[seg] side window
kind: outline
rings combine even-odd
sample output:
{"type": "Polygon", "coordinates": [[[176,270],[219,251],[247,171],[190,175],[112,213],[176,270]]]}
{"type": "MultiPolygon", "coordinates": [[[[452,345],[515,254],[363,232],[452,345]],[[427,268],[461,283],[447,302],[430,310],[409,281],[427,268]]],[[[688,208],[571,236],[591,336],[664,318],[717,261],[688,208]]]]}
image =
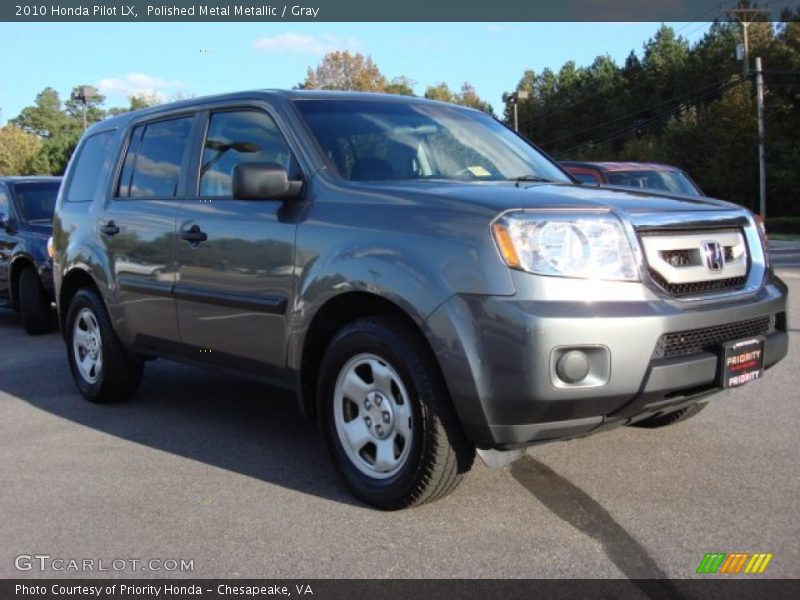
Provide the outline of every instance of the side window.
{"type": "Polygon", "coordinates": [[[4,186],[0,185],[0,213],[6,217],[10,216],[10,209],[9,199],[6,191],[4,186]]]}
{"type": "Polygon", "coordinates": [[[137,155],[145,127],[143,126],[137,126],[133,131],[129,145],[127,149],[121,173],[115,192],[115,196],[124,197],[129,197],[131,181],[137,155]]]}
{"type": "Polygon", "coordinates": [[[243,110],[217,113],[211,115],[204,145],[200,172],[199,193],[200,197],[232,197],[232,174],[236,166],[243,163],[274,163],[285,167],[291,180],[299,177],[300,172],[289,147],[272,118],[264,112],[253,110],[243,110]]]}
{"type": "Polygon", "coordinates": [[[90,201],[94,200],[97,191],[107,180],[105,176],[108,172],[112,159],[111,155],[115,132],[110,130],[92,135],[83,142],[76,158],[76,163],[70,176],[64,196],[65,200],[71,202],[90,201]]]}
{"type": "Polygon", "coordinates": [[[582,183],[595,184],[599,183],[599,180],[593,175],[589,173],[581,172],[571,172],[572,175],[582,183]]]}
{"type": "Polygon", "coordinates": [[[155,197],[166,198],[178,196],[178,187],[184,158],[194,117],[179,118],[151,123],[135,128],[125,159],[118,187],[118,194],[122,197],[155,197]]]}

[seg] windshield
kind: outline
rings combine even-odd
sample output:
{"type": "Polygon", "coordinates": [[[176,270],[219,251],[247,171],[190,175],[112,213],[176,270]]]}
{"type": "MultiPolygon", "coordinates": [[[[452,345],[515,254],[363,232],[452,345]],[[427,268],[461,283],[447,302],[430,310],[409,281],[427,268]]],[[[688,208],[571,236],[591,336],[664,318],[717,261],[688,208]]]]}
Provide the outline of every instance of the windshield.
{"type": "Polygon", "coordinates": [[[60,185],[60,181],[49,181],[45,182],[24,182],[12,184],[16,205],[21,214],[22,219],[28,222],[43,221],[52,221],[56,199],[60,185]]]}
{"type": "Polygon", "coordinates": [[[610,184],[630,187],[660,190],[693,196],[703,196],[700,190],[684,172],[680,171],[619,171],[617,172],[607,172],[606,176],[610,184]]]}
{"type": "Polygon", "coordinates": [[[455,107],[414,102],[396,102],[361,100],[317,100],[296,100],[297,106],[319,144],[343,178],[356,181],[419,180],[431,179],[473,182],[523,179],[570,182],[561,170],[527,143],[489,116],[455,107]]]}

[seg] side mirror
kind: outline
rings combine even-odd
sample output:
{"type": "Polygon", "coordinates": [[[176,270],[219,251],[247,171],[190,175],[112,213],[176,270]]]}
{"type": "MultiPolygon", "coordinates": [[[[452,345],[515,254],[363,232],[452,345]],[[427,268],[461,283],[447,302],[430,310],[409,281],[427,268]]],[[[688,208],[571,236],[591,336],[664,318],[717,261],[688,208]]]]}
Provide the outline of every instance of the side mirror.
{"type": "Polygon", "coordinates": [[[0,229],[8,230],[10,226],[11,225],[10,220],[6,214],[1,212],[0,213],[0,229]]]}
{"type": "Polygon", "coordinates": [[[298,198],[302,192],[303,180],[294,181],[288,180],[288,173],[283,166],[273,163],[243,163],[236,166],[233,173],[233,195],[234,199],[253,200],[290,200],[298,198]]]}

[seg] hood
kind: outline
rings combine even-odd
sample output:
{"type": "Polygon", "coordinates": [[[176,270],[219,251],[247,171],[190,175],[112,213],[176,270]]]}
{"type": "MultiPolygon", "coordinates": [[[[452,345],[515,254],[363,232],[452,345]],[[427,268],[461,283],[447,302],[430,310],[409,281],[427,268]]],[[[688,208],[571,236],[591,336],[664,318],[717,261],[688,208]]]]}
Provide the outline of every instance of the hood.
{"type": "Polygon", "coordinates": [[[498,213],[505,210],[530,208],[613,209],[633,215],[637,213],[715,211],[741,210],[741,206],[728,202],[709,198],[668,194],[650,190],[640,192],[635,190],[608,188],[569,183],[494,182],[476,183],[464,183],[424,181],[394,181],[383,183],[359,184],[378,192],[432,196],[447,200],[481,206],[498,213]]]}

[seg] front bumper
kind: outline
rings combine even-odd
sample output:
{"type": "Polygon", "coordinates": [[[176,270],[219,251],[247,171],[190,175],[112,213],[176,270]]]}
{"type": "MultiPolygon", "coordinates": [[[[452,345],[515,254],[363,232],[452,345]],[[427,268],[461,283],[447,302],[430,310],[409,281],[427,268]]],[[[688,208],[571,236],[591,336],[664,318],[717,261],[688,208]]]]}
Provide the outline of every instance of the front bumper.
{"type": "MultiPolygon", "coordinates": [[[[785,312],[786,285],[770,275],[765,284],[757,293],[721,304],[686,305],[645,292],[630,294],[628,287],[620,299],[602,298],[603,292],[592,294],[589,281],[584,295],[572,295],[583,300],[567,300],[554,295],[543,301],[521,300],[519,291],[515,297],[453,296],[428,318],[429,329],[433,334],[432,343],[459,416],[468,436],[481,448],[509,449],[546,441],[577,437],[678,408],[718,391],[718,347],[712,346],[680,356],[659,359],[654,353],[662,335],[770,317],[775,319],[765,342],[765,367],[771,367],[786,355],[788,347],[785,312]],[[554,364],[563,349],[586,348],[604,358],[599,363],[601,376],[578,385],[566,384],[555,375],[554,364]]],[[[525,289],[524,275],[518,275],[517,289],[525,289]]],[[[643,286],[639,284],[619,283],[614,286],[643,286]]],[[[542,297],[525,293],[524,297],[542,297]]]]}

